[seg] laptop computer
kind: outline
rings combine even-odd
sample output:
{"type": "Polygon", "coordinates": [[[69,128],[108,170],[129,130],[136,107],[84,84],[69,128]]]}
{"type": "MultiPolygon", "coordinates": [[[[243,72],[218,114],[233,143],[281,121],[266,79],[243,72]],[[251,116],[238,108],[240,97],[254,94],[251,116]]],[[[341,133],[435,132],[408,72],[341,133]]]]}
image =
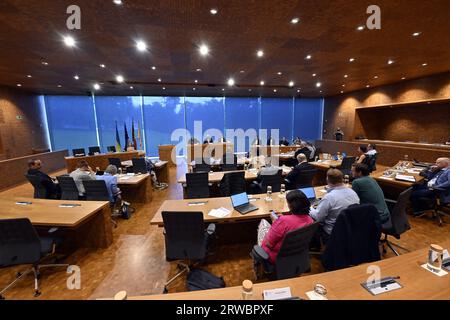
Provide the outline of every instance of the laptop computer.
{"type": "Polygon", "coordinates": [[[245,193],[240,193],[242,194],[238,194],[231,196],[231,198],[232,204],[235,210],[236,210],[243,215],[256,210],[259,208],[249,203],[248,195],[245,193]]]}
{"type": "Polygon", "coordinates": [[[298,189],[304,193],[311,203],[312,206],[318,205],[317,204],[319,200],[316,196],[315,189],[312,187],[306,187],[308,188],[304,188],[298,189]]]}

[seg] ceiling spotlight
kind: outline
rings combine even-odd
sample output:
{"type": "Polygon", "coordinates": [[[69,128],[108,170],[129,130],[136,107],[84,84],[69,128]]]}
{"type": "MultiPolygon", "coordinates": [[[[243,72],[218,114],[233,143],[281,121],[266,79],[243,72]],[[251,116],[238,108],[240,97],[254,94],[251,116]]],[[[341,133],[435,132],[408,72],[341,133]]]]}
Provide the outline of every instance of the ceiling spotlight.
{"type": "Polygon", "coordinates": [[[273,92],[276,93],[277,91],[277,89],[274,89],[273,92]]]}
{"type": "Polygon", "coordinates": [[[379,78],[376,74],[374,77],[374,79],[378,79],[379,78]]]}
{"type": "Polygon", "coordinates": [[[166,90],[166,88],[164,87],[161,89],[166,90]]]}
{"type": "Polygon", "coordinates": [[[147,44],[142,40],[138,40],[136,43],[136,47],[138,51],[143,52],[147,50],[147,44]]]}
{"type": "Polygon", "coordinates": [[[257,57],[263,57],[264,55],[264,54],[263,50],[258,50],[257,53],[257,57]]]}
{"type": "Polygon", "coordinates": [[[228,79],[227,84],[228,82],[228,86],[234,86],[235,84],[235,80],[233,78],[229,78],[231,79],[228,79]]]}
{"type": "Polygon", "coordinates": [[[307,55],[305,58],[305,59],[309,60],[313,57],[311,55],[307,55]]]}
{"type": "Polygon", "coordinates": [[[130,86],[130,89],[133,90],[135,88],[132,86],[130,86]]]}
{"type": "Polygon", "coordinates": [[[344,78],[348,78],[348,75],[346,74],[345,73],[344,78]]]}
{"type": "Polygon", "coordinates": [[[317,74],[315,73],[311,75],[314,77],[316,77],[317,74]]]}
{"type": "Polygon", "coordinates": [[[292,81],[289,82],[289,87],[293,87],[294,86],[294,82],[292,81]]]}
{"type": "Polygon", "coordinates": [[[49,63],[44,61],[43,60],[42,65],[48,66],[49,64],[49,63]]]}
{"type": "Polygon", "coordinates": [[[197,67],[196,72],[201,72],[203,70],[199,68],[198,69],[197,67]]]}
{"type": "Polygon", "coordinates": [[[122,5],[123,4],[122,0],[113,0],[114,4],[118,5],[122,5]]]}
{"type": "Polygon", "coordinates": [[[197,88],[193,88],[193,91],[197,90],[195,89],[197,88]]]}
{"type": "Polygon", "coordinates": [[[22,84],[17,84],[17,87],[22,87],[22,84]]]}
{"type": "Polygon", "coordinates": [[[103,64],[98,65],[101,67],[99,68],[106,68],[106,66],[107,65],[103,64]]]}
{"type": "Polygon", "coordinates": [[[322,93],[322,90],[318,91],[321,93],[322,93]]]}
{"type": "Polygon", "coordinates": [[[282,75],[282,72],[279,72],[276,74],[281,75],[282,75]]]}
{"type": "Polygon", "coordinates": [[[321,87],[322,83],[321,85],[321,82],[317,82],[316,85],[316,87],[321,87]]]}
{"type": "Polygon", "coordinates": [[[265,85],[265,82],[264,81],[260,81],[260,85],[263,86],[265,85]]]}
{"type": "Polygon", "coordinates": [[[225,91],[224,87],[223,89],[222,87],[222,91],[225,91]]]}
{"type": "Polygon", "coordinates": [[[422,32],[415,32],[411,35],[415,37],[416,37],[422,34],[420,33],[422,32]]]}
{"type": "Polygon", "coordinates": [[[298,89],[297,91],[299,94],[300,90],[300,89],[298,89]]]}
{"type": "Polygon", "coordinates": [[[389,61],[388,59],[388,65],[390,65],[394,63],[394,61],[390,59],[389,61]]]}
{"type": "Polygon", "coordinates": [[[94,89],[96,90],[100,90],[100,85],[97,83],[96,82],[93,86],[94,89]]]}
{"type": "Polygon", "coordinates": [[[344,84],[342,84],[342,87],[346,87],[346,85],[344,84]]]}
{"type": "Polygon", "coordinates": [[[357,29],[359,31],[360,31],[364,30],[364,26],[360,25],[362,26],[358,26],[357,29]]]}
{"type": "Polygon", "coordinates": [[[193,81],[196,83],[198,83],[198,80],[193,81]]]}
{"type": "Polygon", "coordinates": [[[355,58],[351,58],[350,57],[349,62],[354,62],[355,60],[355,58]]]}
{"type": "Polygon", "coordinates": [[[340,91],[341,94],[345,93],[343,92],[345,91],[340,91]]]}
{"type": "Polygon", "coordinates": [[[74,78],[75,80],[79,80],[79,76],[77,75],[75,75],[74,78]]]}
{"type": "Polygon", "coordinates": [[[424,67],[428,65],[427,63],[423,63],[422,66],[424,67]]]}
{"type": "Polygon", "coordinates": [[[366,88],[369,88],[370,86],[371,85],[366,85],[366,88]]]}
{"type": "Polygon", "coordinates": [[[214,8],[213,7],[210,11],[210,12],[212,15],[216,15],[218,12],[218,10],[214,8]]]}
{"type": "Polygon", "coordinates": [[[156,70],[156,66],[152,66],[151,68],[152,70],[156,70]]]}
{"type": "Polygon", "coordinates": [[[207,45],[203,44],[199,47],[199,51],[202,56],[205,56],[209,54],[209,49],[207,45]]]}
{"type": "Polygon", "coordinates": [[[116,76],[116,82],[119,83],[123,83],[124,81],[124,77],[120,75],[116,76]]]}
{"type": "Polygon", "coordinates": [[[74,47],[76,43],[75,39],[71,36],[65,36],[64,35],[63,40],[66,46],[70,47],[74,47]]]}
{"type": "Polygon", "coordinates": [[[31,75],[27,75],[27,78],[32,78],[32,76],[31,75]]]}
{"type": "Polygon", "coordinates": [[[405,80],[406,78],[407,77],[402,77],[401,80],[405,80]]]}
{"type": "Polygon", "coordinates": [[[244,70],[240,70],[240,74],[241,72],[242,74],[246,72],[244,70]]]}
{"type": "Polygon", "coordinates": [[[297,24],[300,20],[300,19],[296,17],[292,19],[291,22],[293,24],[297,24]]]}
{"type": "Polygon", "coordinates": [[[162,82],[162,79],[160,78],[157,79],[158,82],[162,82]]]}

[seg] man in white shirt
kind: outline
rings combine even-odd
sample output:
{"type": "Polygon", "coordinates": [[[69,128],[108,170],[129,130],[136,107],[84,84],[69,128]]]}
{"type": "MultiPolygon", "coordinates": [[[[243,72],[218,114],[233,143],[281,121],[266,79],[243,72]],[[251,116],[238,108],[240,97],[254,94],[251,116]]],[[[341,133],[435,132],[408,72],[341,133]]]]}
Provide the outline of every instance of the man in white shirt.
{"type": "Polygon", "coordinates": [[[368,150],[369,151],[365,154],[372,156],[376,154],[377,154],[376,145],[374,144],[369,144],[367,148],[368,150]]]}
{"type": "Polygon", "coordinates": [[[89,165],[88,162],[84,160],[79,162],[76,170],[71,173],[70,172],[70,177],[72,177],[73,178],[79,192],[79,196],[83,197],[85,194],[85,189],[83,183],[83,181],[88,180],[96,180],[96,174],[89,165]]]}

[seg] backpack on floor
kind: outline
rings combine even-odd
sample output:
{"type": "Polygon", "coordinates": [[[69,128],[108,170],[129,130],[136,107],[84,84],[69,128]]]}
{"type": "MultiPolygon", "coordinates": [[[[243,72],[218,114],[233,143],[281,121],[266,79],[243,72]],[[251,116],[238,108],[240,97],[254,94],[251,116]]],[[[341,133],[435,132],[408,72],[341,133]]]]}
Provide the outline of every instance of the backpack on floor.
{"type": "Polygon", "coordinates": [[[123,201],[121,206],[120,211],[121,214],[123,219],[127,219],[127,220],[131,218],[131,216],[135,211],[135,209],[130,206],[130,203],[123,201]]]}
{"type": "Polygon", "coordinates": [[[187,291],[195,291],[212,289],[225,288],[225,283],[222,277],[218,277],[206,271],[199,269],[191,269],[187,277],[187,291]]]}

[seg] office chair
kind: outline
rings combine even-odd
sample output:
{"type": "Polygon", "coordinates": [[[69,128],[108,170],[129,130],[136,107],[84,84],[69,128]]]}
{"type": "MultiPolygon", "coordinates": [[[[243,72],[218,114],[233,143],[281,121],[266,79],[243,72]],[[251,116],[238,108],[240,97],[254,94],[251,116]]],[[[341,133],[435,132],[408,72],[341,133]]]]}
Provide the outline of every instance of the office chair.
{"type": "Polygon", "coordinates": [[[351,173],[352,165],[355,163],[356,159],[356,157],[344,157],[341,164],[340,169],[344,175],[349,175],[350,177],[351,173]]]}
{"type": "Polygon", "coordinates": [[[111,153],[115,153],[117,151],[115,146],[108,146],[107,149],[108,152],[111,153]]]}
{"type": "Polygon", "coordinates": [[[218,186],[219,186],[220,192],[222,197],[227,197],[233,195],[242,193],[246,191],[245,184],[245,172],[240,171],[225,173],[218,186]]]}
{"type": "Polygon", "coordinates": [[[89,147],[89,155],[91,156],[96,154],[96,153],[100,154],[101,152],[100,148],[99,146],[95,146],[93,147],[89,147]]]}
{"type": "Polygon", "coordinates": [[[367,155],[366,153],[366,156],[363,162],[363,163],[367,165],[368,168],[370,173],[371,173],[374,171],[376,171],[376,162],[378,154],[371,155],[367,155]]]}
{"type": "Polygon", "coordinates": [[[390,213],[390,217],[389,221],[382,225],[382,232],[385,236],[380,242],[382,246],[383,254],[386,254],[386,250],[385,245],[386,245],[393,251],[396,256],[399,256],[399,254],[392,246],[396,246],[408,252],[409,250],[398,245],[392,243],[388,240],[388,236],[392,236],[399,240],[401,235],[402,234],[411,229],[408,219],[406,208],[410,197],[412,192],[412,188],[408,188],[399,195],[397,201],[386,199],[386,203],[388,206],[390,213]]]}
{"type": "Polygon", "coordinates": [[[209,174],[206,172],[200,172],[198,173],[186,173],[186,191],[188,199],[203,198],[210,198],[209,181],[209,174]]]}
{"type": "Polygon", "coordinates": [[[450,203],[445,201],[444,195],[449,193],[450,192],[448,189],[438,188],[434,187],[433,189],[435,192],[436,197],[435,199],[434,212],[433,216],[438,220],[438,224],[441,228],[443,225],[443,221],[442,217],[445,216],[449,216],[448,211],[449,213],[450,207],[450,203]]]}
{"type": "Polygon", "coordinates": [[[61,189],[61,200],[79,200],[79,192],[73,178],[69,176],[59,176],[58,175],[57,180],[61,189]]]}
{"type": "Polygon", "coordinates": [[[116,204],[110,201],[109,193],[106,184],[105,180],[86,180],[82,182],[86,192],[85,195],[87,201],[107,201],[110,203],[111,215],[111,220],[114,226],[117,227],[117,222],[113,219],[116,217],[120,217],[122,214],[114,212],[114,208],[116,204]]]}
{"type": "Polygon", "coordinates": [[[72,152],[74,157],[82,157],[86,156],[86,153],[84,148],[81,148],[77,149],[73,149],[72,152]]]}
{"type": "Polygon", "coordinates": [[[47,191],[43,184],[42,185],[41,180],[38,176],[32,175],[27,175],[29,174],[25,175],[26,179],[31,183],[34,188],[34,198],[37,199],[46,199],[48,198],[47,191]]]}
{"type": "Polygon", "coordinates": [[[133,168],[133,172],[136,174],[142,173],[143,174],[148,173],[147,162],[146,164],[145,158],[133,158],[132,161],[133,168]]]}
{"type": "Polygon", "coordinates": [[[194,172],[210,172],[211,170],[211,165],[209,164],[196,162],[195,166],[194,167],[194,172]]]}
{"type": "Polygon", "coordinates": [[[262,247],[255,245],[252,250],[251,254],[253,261],[255,280],[258,280],[259,271],[258,270],[260,265],[262,264],[265,274],[268,274],[270,278],[274,278],[270,280],[278,280],[296,277],[310,270],[310,265],[309,248],[311,240],[319,227],[319,223],[315,222],[310,225],[291,231],[286,234],[279,251],[274,265],[270,264],[269,260],[269,256],[262,247]]]}
{"type": "Polygon", "coordinates": [[[290,189],[297,189],[301,188],[312,187],[313,185],[313,180],[317,172],[317,169],[312,169],[310,170],[304,170],[300,171],[296,178],[296,180],[292,182],[286,179],[285,181],[289,183],[286,184],[291,186],[290,189]]]}
{"type": "Polygon", "coordinates": [[[0,268],[22,265],[31,265],[31,268],[19,273],[14,281],[0,291],[0,300],[3,300],[5,292],[11,288],[22,279],[32,272],[34,273],[34,296],[37,297],[41,294],[40,287],[41,274],[40,271],[42,268],[55,267],[63,267],[67,268],[69,264],[41,264],[48,259],[55,258],[56,247],[60,244],[60,240],[55,237],[39,237],[34,227],[29,219],[6,219],[0,221],[0,268]]]}
{"type": "Polygon", "coordinates": [[[261,175],[260,177],[261,181],[260,183],[261,189],[261,193],[266,193],[267,191],[267,187],[270,186],[272,187],[272,192],[279,192],[281,188],[282,180],[282,170],[280,170],[274,175],[261,175]]]}
{"type": "Polygon", "coordinates": [[[164,225],[164,231],[166,254],[166,260],[171,261],[184,260],[188,263],[178,263],[179,272],[165,283],[164,293],[168,292],[168,286],[184,273],[189,273],[191,267],[194,265],[193,262],[204,262],[209,248],[211,248],[213,238],[215,234],[215,224],[210,224],[205,231],[203,215],[203,212],[175,212],[163,211],[162,214],[164,225]]]}
{"type": "Polygon", "coordinates": [[[120,159],[121,158],[108,158],[108,162],[110,165],[114,165],[117,169],[122,168],[122,163],[120,159]]]}

